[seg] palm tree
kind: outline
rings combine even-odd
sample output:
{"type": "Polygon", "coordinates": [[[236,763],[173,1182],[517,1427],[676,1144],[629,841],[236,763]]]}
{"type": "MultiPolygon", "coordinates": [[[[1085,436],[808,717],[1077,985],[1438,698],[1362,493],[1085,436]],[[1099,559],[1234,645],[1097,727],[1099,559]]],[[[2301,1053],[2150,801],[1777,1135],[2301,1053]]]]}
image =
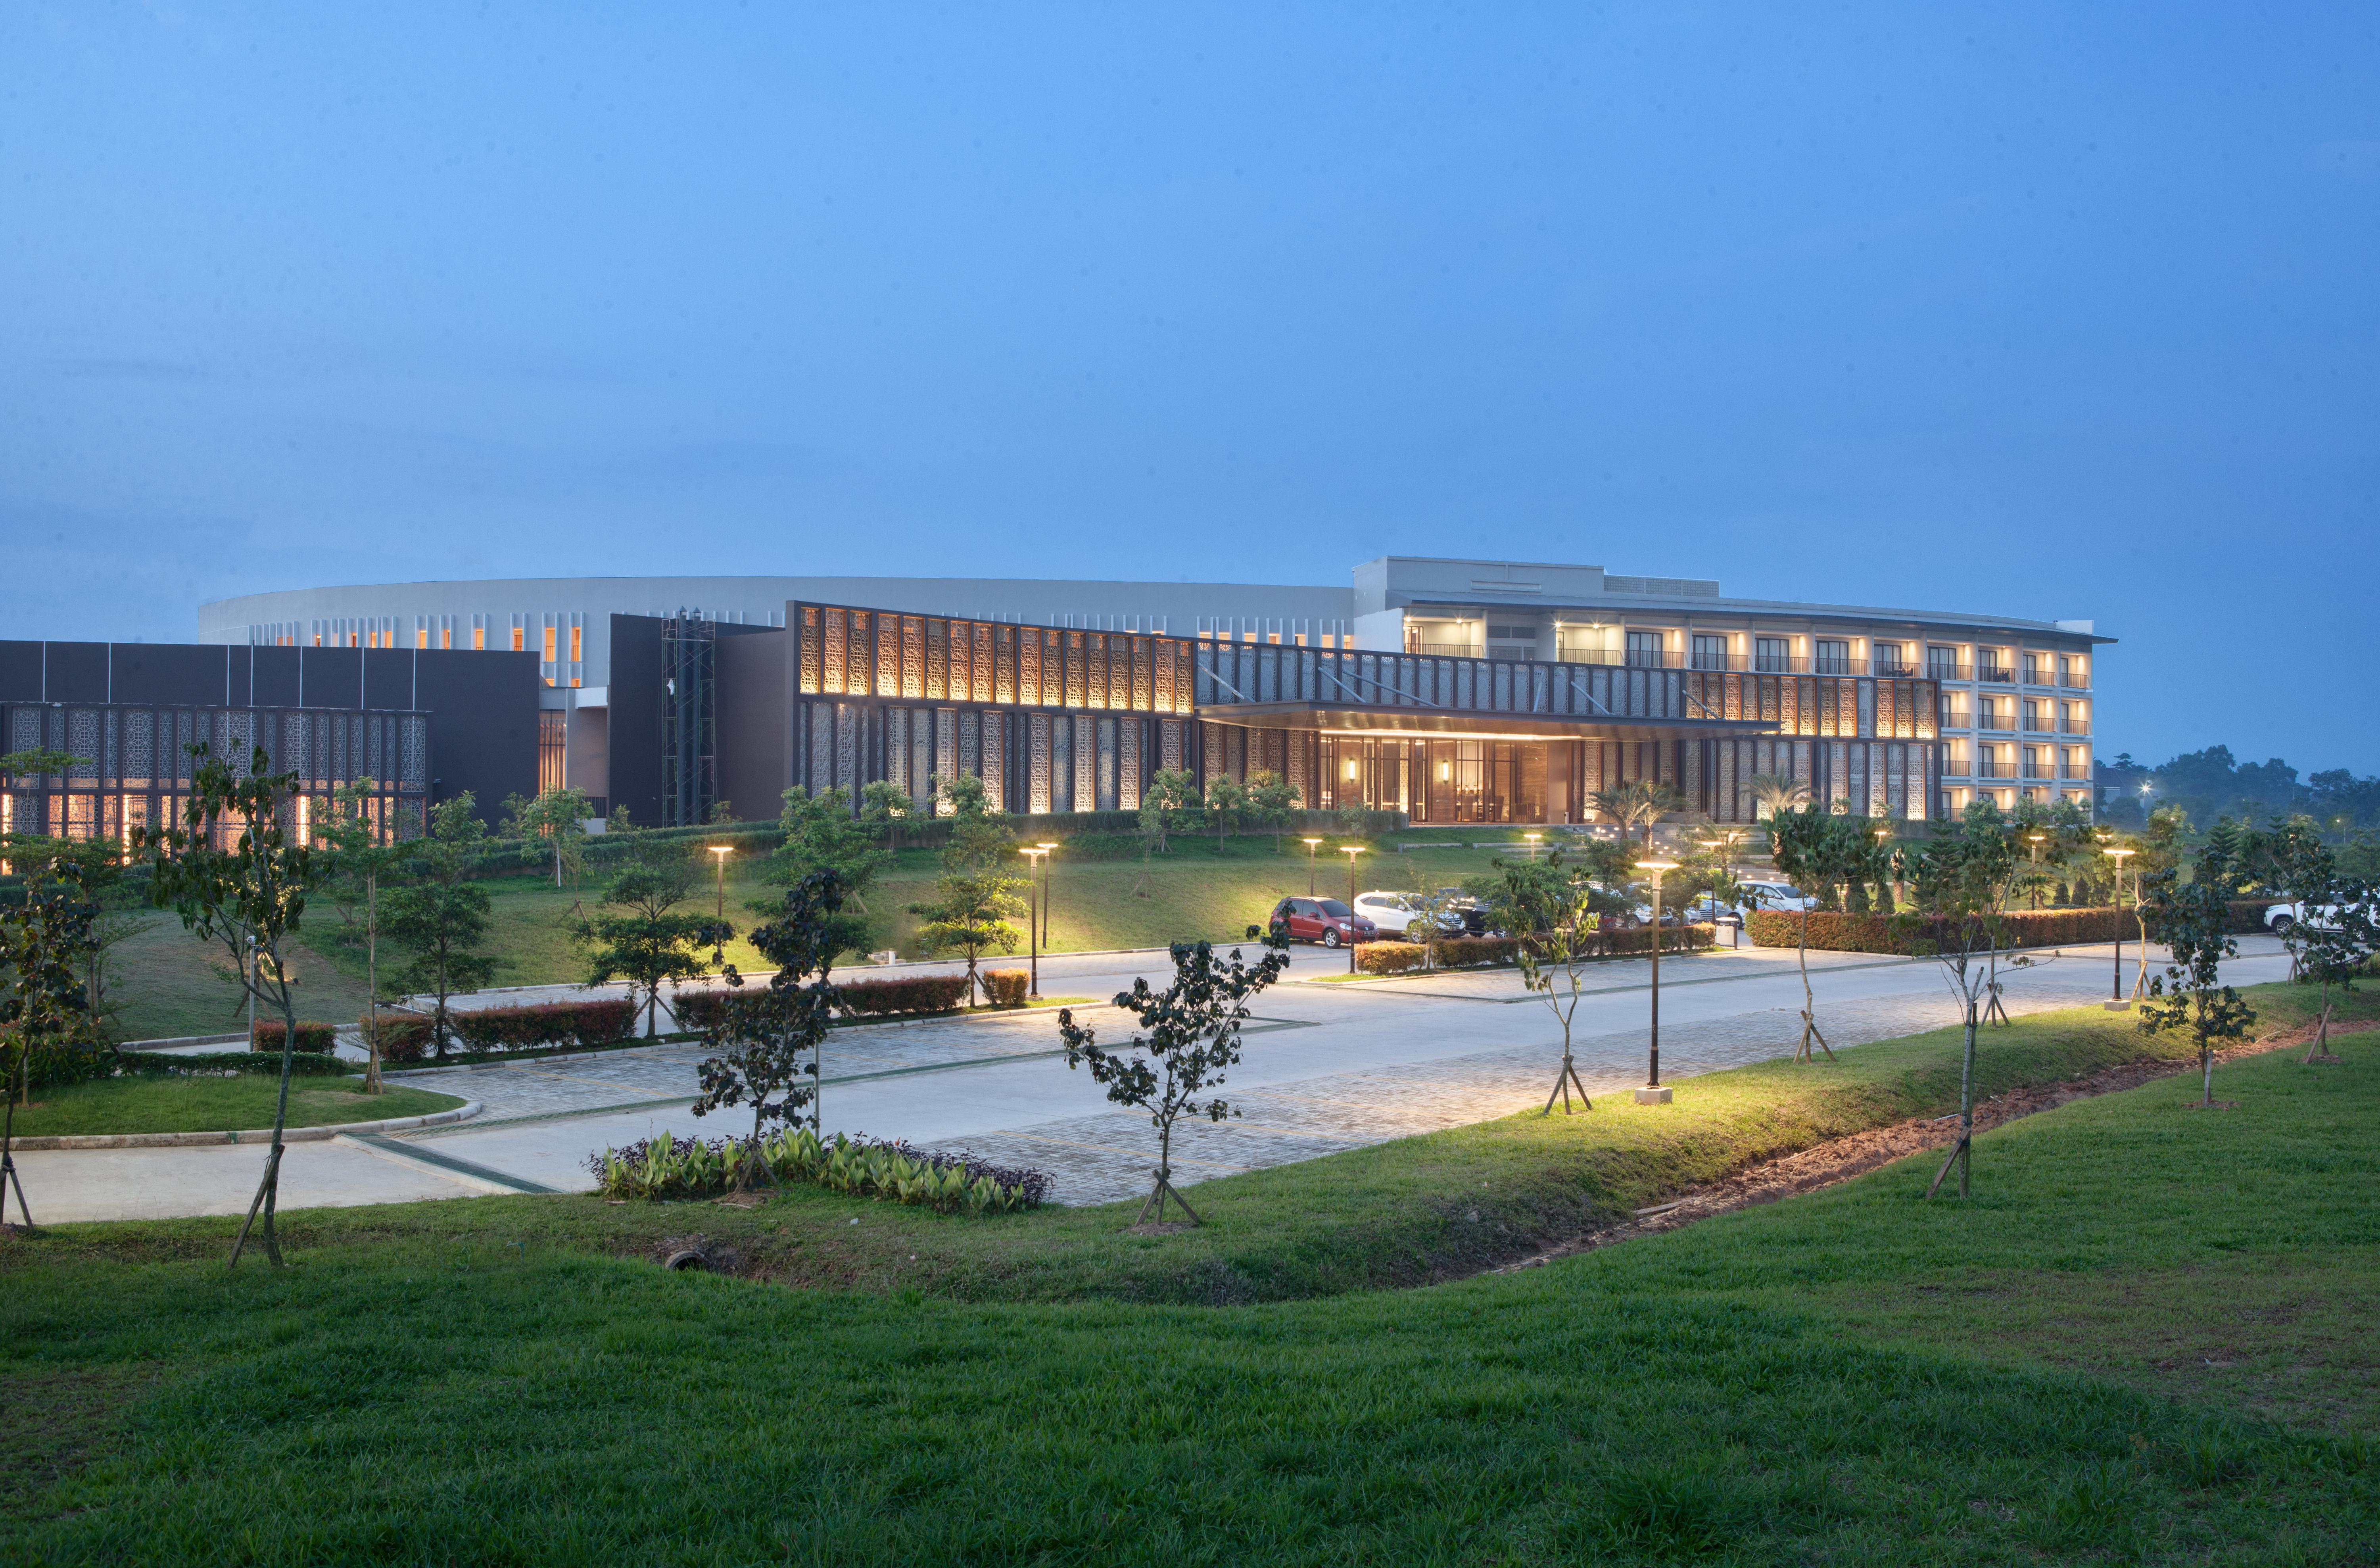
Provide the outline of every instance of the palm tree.
{"type": "Polygon", "coordinates": [[[1799,809],[1810,804],[1811,793],[1808,786],[1787,775],[1761,773],[1752,775],[1746,782],[1755,800],[1756,820],[1767,820],[1783,811],[1799,809]]]}
{"type": "Polygon", "coordinates": [[[1664,814],[1685,808],[1686,802],[1682,794],[1670,784],[1642,779],[1623,784],[1617,789],[1592,793],[1590,799],[1596,808],[1620,824],[1624,834],[1641,830],[1644,842],[1649,845],[1651,828],[1664,814]]]}

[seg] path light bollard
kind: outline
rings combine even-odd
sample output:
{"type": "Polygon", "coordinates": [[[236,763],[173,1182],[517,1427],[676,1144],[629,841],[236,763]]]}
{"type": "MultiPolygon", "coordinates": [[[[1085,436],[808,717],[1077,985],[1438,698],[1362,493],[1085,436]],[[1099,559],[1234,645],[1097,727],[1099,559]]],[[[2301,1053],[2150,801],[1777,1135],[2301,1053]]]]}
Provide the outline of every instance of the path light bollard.
{"type": "Polygon", "coordinates": [[[1678,862],[1662,859],[1650,859],[1638,862],[1638,869],[1653,873],[1653,907],[1649,1029],[1648,1082],[1634,1092],[1634,1100],[1640,1105],[1670,1103],[1673,1099],[1671,1090],[1660,1084],[1658,1075],[1658,999],[1663,873],[1677,869],[1678,862]]]}
{"type": "Polygon", "coordinates": [[[1055,841],[1040,841],[1037,846],[1043,856],[1052,857],[1039,862],[1042,869],[1042,881],[1040,905],[1041,945],[1050,945],[1049,918],[1052,901],[1049,868],[1053,862],[1053,851],[1061,845],[1055,841]]]}
{"type": "Polygon", "coordinates": [[[1323,840],[1318,837],[1306,837],[1302,840],[1308,846],[1309,859],[1309,897],[1316,896],[1316,875],[1315,870],[1317,847],[1323,840]]]}
{"type": "Polygon", "coordinates": [[[1029,974],[1028,997],[1038,1000],[1040,995],[1038,985],[1038,955],[1039,942],[1039,914],[1038,885],[1036,878],[1049,851],[1047,847],[1024,847],[1021,851],[1028,859],[1032,868],[1028,874],[1028,898],[1033,901],[1028,907],[1029,974]]]}
{"type": "Polygon", "coordinates": [[[717,872],[717,893],[716,918],[723,923],[724,916],[724,869],[728,858],[734,852],[733,845],[719,845],[708,846],[708,850],[714,857],[717,872]]]}
{"type": "Polygon", "coordinates": [[[1357,938],[1355,927],[1356,870],[1359,856],[1366,851],[1363,845],[1342,845],[1341,852],[1348,855],[1348,944],[1350,964],[1349,972],[1352,976],[1358,972],[1356,958],[1357,938]]]}
{"type": "MultiPolygon", "coordinates": [[[[2124,858],[2138,852],[2132,849],[2109,847],[2102,852],[2116,864],[2113,893],[2115,907],[2119,918],[2116,928],[2110,1001],[2103,1005],[2109,1011],[2123,1011],[2127,1005],[2121,989],[2121,951],[2123,943],[2121,889],[2124,858]]],[[[2138,898],[2136,890],[2135,902],[2137,906],[2138,898]]]]}

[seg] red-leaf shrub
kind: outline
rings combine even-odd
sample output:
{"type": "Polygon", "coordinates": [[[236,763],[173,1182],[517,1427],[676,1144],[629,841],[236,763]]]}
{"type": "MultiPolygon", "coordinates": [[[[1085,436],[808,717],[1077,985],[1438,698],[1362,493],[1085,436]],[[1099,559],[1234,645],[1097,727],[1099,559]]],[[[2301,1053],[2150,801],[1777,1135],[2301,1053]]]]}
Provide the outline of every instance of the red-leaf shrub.
{"type": "Polygon", "coordinates": [[[981,978],[993,1006],[1007,1008],[1024,1007],[1027,999],[1030,978],[1028,971],[1010,970],[989,970],[982,972],[981,978]]]}
{"type": "Polygon", "coordinates": [[[554,1046],[582,1047],[611,1043],[630,1038],[635,1025],[638,1005],[625,999],[602,999],[481,1009],[450,1014],[454,1032],[469,1051],[492,1052],[554,1046]]]}
{"type": "Polygon", "coordinates": [[[716,1028],[724,1021],[729,1001],[739,993],[723,988],[692,991],[680,991],[670,998],[669,1007],[681,1031],[704,1032],[716,1028]]]}
{"type": "Polygon", "coordinates": [[[1377,941],[1360,945],[1355,949],[1357,966],[1361,972],[1376,974],[1392,974],[1421,968],[1424,965],[1427,952],[1424,944],[1391,941],[1377,941]]]}
{"type": "MultiPolygon", "coordinates": [[[[336,1026],[329,1023],[300,1019],[298,1024],[298,1051],[323,1054],[333,1053],[334,1048],[336,1026]]],[[[280,1052],[286,1027],[281,1020],[259,1019],[256,1024],[250,1045],[251,1051],[280,1052]]]]}
{"type": "Polygon", "coordinates": [[[844,1008],[850,1014],[868,1015],[939,1013],[956,1009],[967,991],[967,978],[962,974],[837,982],[837,988],[844,1008]]]}
{"type": "Polygon", "coordinates": [[[429,1015],[416,1013],[383,1009],[377,1014],[377,1023],[365,1026],[368,1039],[376,1035],[380,1057],[383,1063],[404,1064],[421,1061],[427,1057],[431,1047],[432,1019],[429,1015]]]}

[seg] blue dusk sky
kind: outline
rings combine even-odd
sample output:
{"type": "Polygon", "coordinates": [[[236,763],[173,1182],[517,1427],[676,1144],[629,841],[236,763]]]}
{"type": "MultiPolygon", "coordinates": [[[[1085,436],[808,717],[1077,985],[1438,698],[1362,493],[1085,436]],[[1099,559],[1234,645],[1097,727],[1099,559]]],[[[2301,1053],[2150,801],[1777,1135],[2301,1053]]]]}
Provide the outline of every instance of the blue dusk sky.
{"type": "Polygon", "coordinates": [[[2369,5],[917,6],[7,4],[0,29],[0,637],[189,639],[200,600],[259,589],[448,577],[751,570],[1345,582],[1352,563],[1386,553],[1580,561],[1622,572],[1717,577],[1730,594],[2094,619],[2104,633],[2100,750],[2156,758],[2221,741],[2244,756],[2380,772],[2370,651],[2380,436],[2380,9],[2369,5]]]}

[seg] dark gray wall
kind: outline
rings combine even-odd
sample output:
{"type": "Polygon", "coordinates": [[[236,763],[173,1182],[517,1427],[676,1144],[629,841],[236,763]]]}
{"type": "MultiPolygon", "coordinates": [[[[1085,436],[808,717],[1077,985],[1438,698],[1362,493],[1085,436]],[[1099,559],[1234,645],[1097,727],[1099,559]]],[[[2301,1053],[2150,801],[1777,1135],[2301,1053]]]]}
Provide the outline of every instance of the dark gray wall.
{"type": "Polygon", "coordinates": [[[794,783],[789,740],[791,667],[795,639],[781,628],[763,633],[722,638],[718,650],[718,793],[744,820],[769,820],[780,813],[783,792],[794,783]]]}

